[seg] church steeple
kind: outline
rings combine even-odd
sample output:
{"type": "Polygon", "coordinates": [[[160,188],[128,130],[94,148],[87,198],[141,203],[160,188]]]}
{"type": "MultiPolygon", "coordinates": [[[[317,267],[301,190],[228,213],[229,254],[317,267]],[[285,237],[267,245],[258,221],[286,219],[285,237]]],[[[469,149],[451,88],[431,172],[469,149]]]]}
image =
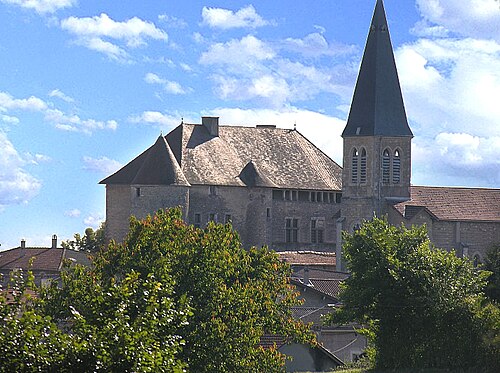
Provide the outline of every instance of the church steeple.
{"type": "Polygon", "coordinates": [[[341,137],[369,136],[414,137],[408,125],[393,53],[385,12],[382,0],[377,0],[355,89],[347,124],[341,137]]]}

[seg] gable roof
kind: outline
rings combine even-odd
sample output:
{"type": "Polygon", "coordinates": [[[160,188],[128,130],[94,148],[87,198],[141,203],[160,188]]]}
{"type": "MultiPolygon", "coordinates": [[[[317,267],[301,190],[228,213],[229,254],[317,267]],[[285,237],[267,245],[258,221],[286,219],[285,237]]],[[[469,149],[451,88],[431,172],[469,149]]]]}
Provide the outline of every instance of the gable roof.
{"type": "Polygon", "coordinates": [[[382,0],[377,0],[374,12],[354,93],[347,124],[341,137],[364,136],[393,136],[397,137],[404,136],[413,136],[408,124],[390,38],[385,12],[382,0]]]}
{"type": "Polygon", "coordinates": [[[30,268],[29,263],[31,258],[34,258],[32,262],[31,270],[35,271],[58,272],[62,268],[62,263],[65,259],[69,259],[80,264],[86,265],[90,265],[90,260],[88,259],[89,253],[80,251],[81,252],[59,248],[30,247],[20,248],[22,247],[12,248],[12,249],[0,252],[0,270],[10,271],[16,269],[21,269],[26,270],[30,268]]]}
{"type": "Polygon", "coordinates": [[[423,209],[426,209],[432,217],[439,220],[460,221],[469,221],[500,222],[500,189],[470,188],[442,187],[416,186],[411,186],[410,190],[411,196],[410,200],[394,205],[401,215],[408,219],[412,218],[423,209]]]}
{"type": "Polygon", "coordinates": [[[172,183],[173,179],[177,178],[175,183],[183,185],[193,184],[204,185],[248,186],[322,190],[341,190],[342,168],[297,131],[266,126],[262,127],[218,126],[218,136],[211,135],[204,125],[182,123],[165,137],[167,146],[166,150],[160,139],[151,147],[114,174],[101,181],[102,184],[131,184],[172,183]],[[159,175],[170,167],[175,170],[169,175],[159,175]]]}
{"type": "Polygon", "coordinates": [[[163,136],[159,136],[155,143],[143,153],[112,175],[99,182],[102,184],[129,184],[152,185],[189,185],[169,145],[163,136]]]}
{"type": "Polygon", "coordinates": [[[295,265],[310,266],[328,266],[335,267],[336,263],[336,254],[332,252],[306,251],[285,251],[281,252],[276,252],[281,260],[286,262],[293,266],[295,265]]]}

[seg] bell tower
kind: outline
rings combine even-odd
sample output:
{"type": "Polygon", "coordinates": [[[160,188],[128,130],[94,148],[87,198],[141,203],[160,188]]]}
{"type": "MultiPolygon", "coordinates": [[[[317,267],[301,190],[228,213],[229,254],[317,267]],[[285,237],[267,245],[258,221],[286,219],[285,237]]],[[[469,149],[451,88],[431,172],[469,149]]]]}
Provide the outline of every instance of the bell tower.
{"type": "Polygon", "coordinates": [[[342,206],[343,229],[351,231],[364,220],[370,219],[374,216],[384,216],[388,204],[410,199],[411,147],[412,132],[409,127],[405,110],[384,8],[383,0],[377,0],[370,27],[359,73],[346,126],[342,134],[343,140],[343,170],[342,183],[343,187],[342,206]]]}

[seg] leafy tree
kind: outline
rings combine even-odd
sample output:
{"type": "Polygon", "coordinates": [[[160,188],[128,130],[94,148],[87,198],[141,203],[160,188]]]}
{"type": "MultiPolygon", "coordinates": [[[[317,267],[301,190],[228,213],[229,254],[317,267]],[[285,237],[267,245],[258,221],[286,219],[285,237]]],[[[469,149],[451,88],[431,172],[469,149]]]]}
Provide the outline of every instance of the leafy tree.
{"type": "Polygon", "coordinates": [[[491,247],[488,251],[486,256],[484,265],[484,269],[491,272],[491,275],[488,279],[488,283],[485,290],[486,295],[491,299],[500,304],[500,243],[491,247]]]}
{"type": "Polygon", "coordinates": [[[129,233],[124,244],[112,243],[94,257],[93,267],[69,266],[61,273],[62,284],[53,283],[49,288],[36,289],[31,279],[28,285],[20,279],[17,294],[26,294],[29,287],[39,293],[38,299],[28,299],[23,295],[18,295],[15,305],[0,299],[0,344],[3,352],[0,356],[0,372],[18,371],[23,372],[47,371],[68,372],[178,372],[187,370],[194,372],[269,372],[284,371],[285,356],[274,348],[264,349],[258,345],[264,333],[280,334],[289,341],[314,343],[314,337],[307,325],[293,319],[290,307],[299,303],[296,292],[289,283],[290,267],[279,260],[277,254],[264,248],[244,250],[237,235],[230,226],[210,224],[204,231],[184,224],[179,209],[158,212],[142,221],[132,218],[129,233]]]}
{"type": "Polygon", "coordinates": [[[105,247],[106,240],[105,239],[105,223],[102,223],[100,227],[95,231],[90,227],[86,228],[83,237],[78,233],[74,233],[74,240],[61,241],[61,244],[63,248],[80,251],[84,251],[92,253],[96,253],[105,247]]]}
{"type": "Polygon", "coordinates": [[[290,267],[280,261],[277,254],[264,248],[243,249],[237,233],[228,225],[218,225],[211,223],[204,231],[184,224],[179,209],[167,211],[160,211],[154,216],[141,221],[132,218],[129,234],[124,245],[112,245],[96,259],[96,264],[109,279],[122,277],[130,271],[135,271],[139,277],[172,278],[174,299],[187,298],[192,308],[188,321],[180,329],[185,345],[180,354],[181,359],[187,363],[191,372],[229,372],[282,371],[285,357],[275,349],[264,349],[259,346],[260,338],[266,333],[280,334],[290,341],[313,342],[313,337],[307,326],[292,318],[291,307],[299,303],[296,292],[289,283],[290,267]]]}
{"type": "Polygon", "coordinates": [[[449,253],[432,247],[424,227],[408,229],[403,226],[395,227],[380,219],[374,219],[352,234],[345,234],[343,247],[351,276],[347,279],[341,297],[345,306],[331,318],[329,322],[358,321],[367,326],[367,335],[373,339],[375,366],[382,368],[411,368],[432,367],[453,369],[481,366],[484,372],[487,368],[498,369],[498,358],[500,351],[494,339],[498,337],[500,329],[498,308],[491,304],[486,306],[482,291],[488,273],[474,269],[469,260],[456,257],[454,253],[449,253]]]}

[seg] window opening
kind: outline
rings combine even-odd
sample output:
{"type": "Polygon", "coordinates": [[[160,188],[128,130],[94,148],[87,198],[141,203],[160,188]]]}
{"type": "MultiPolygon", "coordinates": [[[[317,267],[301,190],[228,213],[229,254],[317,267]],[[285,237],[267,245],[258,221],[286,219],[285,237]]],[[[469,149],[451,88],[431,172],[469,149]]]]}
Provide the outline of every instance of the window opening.
{"type": "Polygon", "coordinates": [[[382,165],[382,182],[386,184],[388,184],[390,180],[390,153],[388,149],[383,150],[382,165]]]}
{"type": "Polygon", "coordinates": [[[230,223],[232,223],[232,216],[230,214],[226,214],[225,217],[225,224],[230,223]]]}
{"type": "Polygon", "coordinates": [[[214,185],[210,185],[209,188],[209,195],[213,196],[217,195],[217,193],[216,186],[214,185]]]}
{"type": "Polygon", "coordinates": [[[399,150],[395,150],[393,160],[392,182],[396,184],[400,183],[401,175],[401,159],[399,150]]]}
{"type": "Polygon", "coordinates": [[[199,213],[195,213],[194,218],[194,225],[196,228],[200,228],[201,224],[201,214],[199,213]]]}
{"type": "Polygon", "coordinates": [[[363,148],[361,152],[360,169],[360,183],[366,183],[367,167],[367,157],[366,150],[363,148]]]}
{"type": "Polygon", "coordinates": [[[311,243],[323,243],[324,241],[324,218],[312,218],[311,221],[311,243]]]}
{"type": "Polygon", "coordinates": [[[288,243],[294,242],[298,242],[298,219],[296,218],[286,218],[285,227],[285,241],[288,243]]]}
{"type": "Polygon", "coordinates": [[[359,154],[356,148],[354,148],[352,154],[352,159],[351,163],[352,167],[351,172],[351,182],[354,183],[358,183],[358,166],[359,154]]]}

